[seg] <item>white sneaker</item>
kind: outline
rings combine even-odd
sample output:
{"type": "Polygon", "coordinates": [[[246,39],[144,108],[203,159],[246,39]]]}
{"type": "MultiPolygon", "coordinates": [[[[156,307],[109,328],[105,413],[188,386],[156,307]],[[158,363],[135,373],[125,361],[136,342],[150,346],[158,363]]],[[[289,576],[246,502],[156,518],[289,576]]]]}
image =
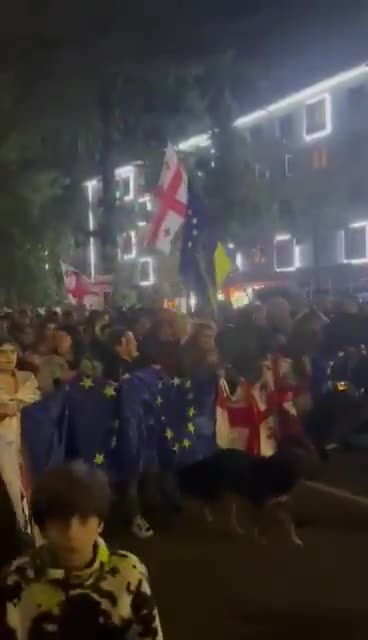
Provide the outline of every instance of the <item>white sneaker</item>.
{"type": "Polygon", "coordinates": [[[139,515],[134,518],[131,528],[131,532],[136,536],[141,539],[146,539],[152,537],[154,533],[153,530],[143,517],[139,515]]]}

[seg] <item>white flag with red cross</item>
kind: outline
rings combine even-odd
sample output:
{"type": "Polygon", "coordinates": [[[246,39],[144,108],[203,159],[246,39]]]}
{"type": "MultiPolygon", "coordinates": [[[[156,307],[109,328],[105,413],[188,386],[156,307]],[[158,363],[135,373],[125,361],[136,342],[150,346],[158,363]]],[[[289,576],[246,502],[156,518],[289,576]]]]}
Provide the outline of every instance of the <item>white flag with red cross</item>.
{"type": "Polygon", "coordinates": [[[154,215],[148,231],[146,244],[156,248],[168,256],[171,251],[174,237],[177,232],[184,222],[188,208],[188,179],[185,171],[180,163],[173,145],[169,144],[166,151],[163,168],[158,186],[153,194],[154,208],[154,215]]]}
{"type": "Polygon", "coordinates": [[[65,293],[74,301],[82,300],[84,296],[98,294],[98,292],[91,281],[80,273],[78,270],[62,262],[60,262],[64,281],[65,293]]]}

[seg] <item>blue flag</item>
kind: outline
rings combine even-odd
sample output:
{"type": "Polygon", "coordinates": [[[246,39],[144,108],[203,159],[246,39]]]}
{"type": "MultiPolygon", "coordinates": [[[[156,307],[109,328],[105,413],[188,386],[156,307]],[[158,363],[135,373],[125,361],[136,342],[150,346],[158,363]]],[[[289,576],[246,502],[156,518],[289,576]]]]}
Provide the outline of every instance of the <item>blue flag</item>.
{"type": "Polygon", "coordinates": [[[203,379],[169,379],[161,368],[149,367],[126,377],[119,386],[91,377],[79,377],[57,392],[24,409],[22,413],[22,435],[33,476],[37,476],[49,467],[68,460],[79,459],[103,469],[113,481],[128,481],[138,476],[145,466],[174,469],[183,467],[210,456],[216,451],[215,425],[216,419],[217,375],[203,379]]]}
{"type": "Polygon", "coordinates": [[[115,466],[119,471],[121,478],[127,480],[138,475],[145,466],[157,466],[157,424],[154,413],[154,401],[160,380],[160,370],[153,367],[149,367],[135,373],[123,380],[120,386],[119,405],[118,411],[119,427],[115,457],[115,466]]]}
{"type": "Polygon", "coordinates": [[[114,450],[116,446],[120,427],[118,412],[118,404],[119,388],[111,383],[100,379],[85,376],[76,378],[68,386],[68,426],[66,446],[66,458],[70,460],[75,459],[83,459],[86,463],[93,464],[106,471],[109,475],[114,476],[117,471],[115,467],[115,457],[114,450]]]}
{"type": "Polygon", "coordinates": [[[24,408],[21,413],[21,435],[27,461],[32,478],[36,478],[50,467],[64,462],[65,458],[68,413],[67,398],[67,389],[64,387],[43,399],[24,408]]]}
{"type": "Polygon", "coordinates": [[[232,267],[231,262],[217,236],[215,229],[208,216],[205,208],[197,194],[189,189],[188,198],[188,212],[184,224],[180,262],[180,273],[185,283],[187,290],[196,294],[199,302],[206,307],[215,310],[217,302],[217,289],[221,287],[225,278],[231,271],[232,267]]]}
{"type": "Polygon", "coordinates": [[[218,384],[217,375],[202,380],[173,378],[163,380],[155,401],[156,407],[156,419],[159,429],[158,456],[160,467],[168,469],[181,468],[211,456],[217,449],[215,431],[217,390],[218,384]]]}

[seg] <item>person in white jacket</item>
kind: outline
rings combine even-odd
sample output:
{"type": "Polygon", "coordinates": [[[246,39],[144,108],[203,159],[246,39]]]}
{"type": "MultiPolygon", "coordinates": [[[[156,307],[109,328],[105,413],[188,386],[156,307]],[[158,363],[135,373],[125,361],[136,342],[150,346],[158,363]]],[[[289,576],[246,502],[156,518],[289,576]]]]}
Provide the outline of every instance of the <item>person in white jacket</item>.
{"type": "Polygon", "coordinates": [[[21,409],[25,406],[39,400],[40,396],[36,380],[32,373],[17,371],[17,352],[16,345],[8,338],[2,338],[0,342],[0,474],[5,484],[13,507],[15,512],[18,524],[22,531],[29,532],[30,525],[28,515],[27,501],[22,479],[21,428],[21,409]]]}

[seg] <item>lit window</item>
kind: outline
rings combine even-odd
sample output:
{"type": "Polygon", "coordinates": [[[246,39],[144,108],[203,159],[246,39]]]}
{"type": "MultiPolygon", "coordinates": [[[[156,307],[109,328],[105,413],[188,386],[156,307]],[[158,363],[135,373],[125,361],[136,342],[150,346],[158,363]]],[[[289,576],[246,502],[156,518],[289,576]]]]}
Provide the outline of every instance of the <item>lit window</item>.
{"type": "Polygon", "coordinates": [[[297,267],[297,251],[295,238],[288,234],[276,236],[274,240],[274,265],[276,271],[295,271],[297,267]]]}
{"type": "Polygon", "coordinates": [[[120,194],[124,199],[128,198],[128,199],[132,197],[132,182],[131,178],[127,176],[127,177],[122,178],[120,184],[120,194]]]}
{"type": "Polygon", "coordinates": [[[139,286],[151,286],[154,282],[153,261],[151,257],[140,258],[139,265],[139,286]]]}
{"type": "Polygon", "coordinates": [[[344,231],[344,262],[359,263],[368,261],[368,245],[367,241],[368,225],[368,221],[364,221],[351,224],[349,228],[344,231]]]}
{"type": "Polygon", "coordinates": [[[136,231],[129,231],[131,232],[124,233],[122,237],[122,247],[123,259],[126,260],[135,259],[137,252],[136,231]]]}
{"type": "Polygon", "coordinates": [[[115,178],[118,183],[118,188],[120,195],[125,201],[129,201],[134,199],[135,184],[135,171],[134,166],[123,166],[115,169],[115,178]]]}
{"type": "Polygon", "coordinates": [[[314,149],[312,156],[312,164],[314,169],[317,170],[324,170],[328,168],[329,160],[328,153],[327,149],[322,147],[323,148],[314,149]]]}
{"type": "Polygon", "coordinates": [[[286,153],[285,158],[285,173],[287,177],[289,177],[295,175],[294,156],[286,153]]]}
{"type": "Polygon", "coordinates": [[[304,104],[305,105],[304,122],[304,138],[307,140],[311,140],[329,135],[332,130],[331,103],[331,97],[328,93],[304,104]]]}

